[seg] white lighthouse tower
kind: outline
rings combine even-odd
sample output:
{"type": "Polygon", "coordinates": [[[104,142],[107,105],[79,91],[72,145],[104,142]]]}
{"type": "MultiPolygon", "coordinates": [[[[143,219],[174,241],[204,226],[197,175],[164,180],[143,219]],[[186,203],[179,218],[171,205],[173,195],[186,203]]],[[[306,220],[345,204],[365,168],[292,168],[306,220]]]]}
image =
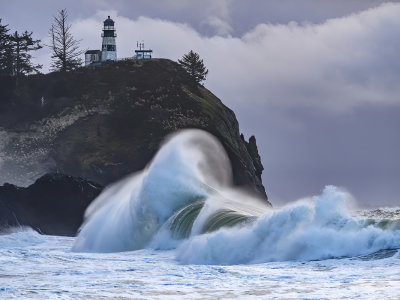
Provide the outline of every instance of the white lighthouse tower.
{"type": "Polygon", "coordinates": [[[102,51],[101,60],[104,61],[116,61],[117,59],[116,48],[116,34],[114,24],[115,24],[113,20],[108,15],[108,20],[107,18],[104,22],[104,26],[102,35],[102,51]]]}

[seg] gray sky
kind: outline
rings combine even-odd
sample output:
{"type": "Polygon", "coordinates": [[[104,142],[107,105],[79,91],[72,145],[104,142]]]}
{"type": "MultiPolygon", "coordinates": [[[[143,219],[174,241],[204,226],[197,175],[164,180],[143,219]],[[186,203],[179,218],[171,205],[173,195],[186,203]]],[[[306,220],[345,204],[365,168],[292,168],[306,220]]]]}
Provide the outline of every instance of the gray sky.
{"type": "MultiPolygon", "coordinates": [[[[35,36],[45,41],[52,19],[58,9],[67,8],[75,35],[82,40],[82,48],[100,49],[101,22],[109,15],[116,21],[118,57],[132,56],[137,40],[142,40],[155,51],[156,56],[177,59],[192,48],[201,54],[210,71],[206,86],[236,113],[245,137],[255,133],[265,169],[263,177],[271,202],[276,205],[292,201],[301,197],[318,194],[325,185],[334,184],[348,189],[362,206],[400,206],[400,136],[398,132],[400,125],[400,1],[356,0],[247,0],[179,0],[115,1],[91,0],[72,1],[34,0],[0,1],[0,18],[14,30],[32,30],[35,36]]],[[[48,49],[42,49],[36,59],[48,67],[50,55],[48,49]]]]}

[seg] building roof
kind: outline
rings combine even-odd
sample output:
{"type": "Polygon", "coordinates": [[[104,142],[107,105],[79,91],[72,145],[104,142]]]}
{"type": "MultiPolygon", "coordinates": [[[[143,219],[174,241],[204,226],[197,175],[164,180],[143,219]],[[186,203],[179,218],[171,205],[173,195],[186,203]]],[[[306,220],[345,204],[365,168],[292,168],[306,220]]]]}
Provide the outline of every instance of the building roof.
{"type": "Polygon", "coordinates": [[[97,54],[101,52],[100,50],[89,50],[84,53],[86,54],[97,54]]]}
{"type": "Polygon", "coordinates": [[[107,17],[109,18],[104,21],[104,26],[114,26],[114,22],[110,17],[110,16],[107,17]]]}

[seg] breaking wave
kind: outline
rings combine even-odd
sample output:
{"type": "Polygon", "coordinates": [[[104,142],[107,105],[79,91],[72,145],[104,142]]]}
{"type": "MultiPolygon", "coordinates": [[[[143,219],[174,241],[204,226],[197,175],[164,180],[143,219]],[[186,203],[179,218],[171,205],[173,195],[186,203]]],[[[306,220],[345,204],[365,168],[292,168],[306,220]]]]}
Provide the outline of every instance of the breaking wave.
{"type": "Polygon", "coordinates": [[[182,263],[209,264],[241,264],[288,260],[314,260],[343,257],[351,257],[371,254],[382,250],[400,248],[400,220],[396,212],[383,218],[360,214],[352,216],[348,207],[352,200],[351,194],[334,186],[327,186],[321,195],[297,201],[292,204],[279,209],[272,209],[267,203],[246,194],[231,187],[231,169],[228,157],[219,142],[211,135],[199,130],[186,130],[171,137],[162,147],[156,156],[146,169],[123,180],[107,188],[93,203],[86,212],[86,221],[82,227],[73,247],[73,251],[98,252],[112,252],[136,250],[148,247],[156,249],[175,249],[177,260],[182,263]]]}

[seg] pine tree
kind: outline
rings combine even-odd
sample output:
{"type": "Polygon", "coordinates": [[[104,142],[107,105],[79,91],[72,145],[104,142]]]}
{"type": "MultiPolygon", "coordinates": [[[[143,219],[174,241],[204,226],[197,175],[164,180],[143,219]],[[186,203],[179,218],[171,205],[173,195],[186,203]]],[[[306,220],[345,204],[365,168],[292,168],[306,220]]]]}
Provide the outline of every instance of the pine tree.
{"type": "Polygon", "coordinates": [[[8,35],[9,28],[8,30],[8,25],[2,25],[1,22],[2,21],[0,18],[0,75],[12,75],[12,61],[13,59],[12,54],[11,39],[9,33],[8,35]]]}
{"type": "Polygon", "coordinates": [[[13,35],[8,34],[8,25],[2,25],[0,20],[0,75],[11,76],[16,76],[16,83],[18,86],[18,80],[21,75],[26,75],[35,72],[39,72],[41,65],[32,63],[32,58],[31,51],[35,51],[42,48],[40,44],[40,40],[34,40],[32,37],[32,32],[25,31],[22,35],[16,31],[13,35]]]}
{"type": "Polygon", "coordinates": [[[67,24],[68,15],[66,9],[62,9],[64,10],[59,11],[58,16],[54,16],[54,22],[51,27],[49,33],[51,40],[51,45],[49,46],[52,50],[53,54],[52,53],[53,62],[51,66],[53,71],[60,71],[64,72],[74,70],[82,65],[82,59],[79,57],[85,52],[79,50],[79,45],[80,41],[73,38],[70,28],[71,28],[71,25],[67,24]]]}
{"type": "Polygon", "coordinates": [[[32,63],[32,56],[29,52],[34,51],[41,49],[40,40],[34,40],[32,37],[32,32],[25,31],[21,36],[17,31],[12,35],[10,37],[13,60],[12,58],[12,62],[13,74],[17,77],[17,81],[21,75],[25,75],[30,74],[34,72],[39,72],[39,69],[42,68],[42,65],[32,63]]]}
{"type": "Polygon", "coordinates": [[[195,81],[196,83],[200,83],[205,80],[208,73],[208,68],[207,70],[205,66],[202,58],[201,60],[199,54],[191,50],[190,51],[189,53],[184,55],[181,60],[177,60],[181,65],[190,75],[195,81]]]}

